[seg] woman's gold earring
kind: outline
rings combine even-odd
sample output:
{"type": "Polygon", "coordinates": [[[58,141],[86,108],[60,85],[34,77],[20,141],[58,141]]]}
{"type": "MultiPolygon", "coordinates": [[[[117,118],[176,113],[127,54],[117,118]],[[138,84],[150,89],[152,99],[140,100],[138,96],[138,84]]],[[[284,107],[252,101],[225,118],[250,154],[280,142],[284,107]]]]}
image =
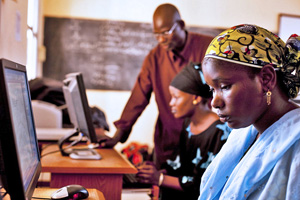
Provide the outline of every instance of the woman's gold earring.
{"type": "Polygon", "coordinates": [[[194,104],[192,105],[197,105],[198,102],[195,98],[192,103],[194,104]]]}
{"type": "Polygon", "coordinates": [[[267,100],[267,105],[270,105],[271,103],[271,97],[272,93],[268,88],[267,94],[266,92],[267,100]]]}

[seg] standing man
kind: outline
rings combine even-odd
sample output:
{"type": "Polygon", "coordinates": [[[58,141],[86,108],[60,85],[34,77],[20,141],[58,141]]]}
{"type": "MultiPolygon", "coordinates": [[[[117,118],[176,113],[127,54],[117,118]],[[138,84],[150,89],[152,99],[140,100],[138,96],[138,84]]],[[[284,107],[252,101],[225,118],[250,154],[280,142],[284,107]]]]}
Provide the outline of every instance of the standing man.
{"type": "Polygon", "coordinates": [[[212,37],[189,32],[185,31],[185,24],[181,17],[177,8],[171,4],[163,4],[157,7],[153,15],[153,32],[158,42],[157,46],[152,49],[146,57],[144,61],[140,72],[138,76],[130,97],[124,109],[120,119],[114,123],[117,129],[113,138],[100,145],[106,147],[112,147],[118,142],[124,143],[127,139],[131,131],[133,125],[149,103],[152,92],[154,92],[159,113],[155,128],[154,141],[154,161],[158,169],[162,168],[167,159],[173,159],[177,155],[174,151],[178,150],[180,132],[183,126],[183,119],[175,119],[170,109],[169,104],[171,97],[168,89],[171,82],[175,75],[180,71],[190,62],[201,62],[208,46],[212,39],[212,37]]]}

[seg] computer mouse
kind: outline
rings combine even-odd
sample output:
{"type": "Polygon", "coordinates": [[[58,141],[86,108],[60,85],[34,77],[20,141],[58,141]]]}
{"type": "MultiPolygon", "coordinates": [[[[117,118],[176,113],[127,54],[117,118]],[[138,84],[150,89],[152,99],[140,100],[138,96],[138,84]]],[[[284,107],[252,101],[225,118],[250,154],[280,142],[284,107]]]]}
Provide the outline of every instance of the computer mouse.
{"type": "Polygon", "coordinates": [[[52,192],[51,199],[54,200],[79,200],[88,198],[89,194],[87,190],[87,189],[80,185],[69,185],[64,187],[63,187],[59,189],[53,193],[52,192]]]}

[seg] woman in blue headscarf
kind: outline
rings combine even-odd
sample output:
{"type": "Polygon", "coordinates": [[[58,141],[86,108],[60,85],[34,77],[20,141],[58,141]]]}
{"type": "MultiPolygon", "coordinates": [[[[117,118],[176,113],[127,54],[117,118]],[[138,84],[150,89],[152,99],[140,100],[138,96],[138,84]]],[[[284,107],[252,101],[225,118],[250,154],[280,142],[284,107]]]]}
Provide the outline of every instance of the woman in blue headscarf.
{"type": "Polygon", "coordinates": [[[300,108],[291,99],[296,97],[299,91],[300,81],[299,67],[300,63],[300,37],[294,34],[289,39],[286,44],[276,35],[265,29],[255,25],[245,24],[233,27],[223,32],[213,40],[207,50],[202,67],[205,80],[213,92],[212,106],[214,107],[222,122],[227,122],[229,126],[234,129],[229,136],[227,141],[219,153],[202,176],[199,200],[230,199],[236,200],[249,199],[259,200],[274,199],[300,199],[300,108]]]}

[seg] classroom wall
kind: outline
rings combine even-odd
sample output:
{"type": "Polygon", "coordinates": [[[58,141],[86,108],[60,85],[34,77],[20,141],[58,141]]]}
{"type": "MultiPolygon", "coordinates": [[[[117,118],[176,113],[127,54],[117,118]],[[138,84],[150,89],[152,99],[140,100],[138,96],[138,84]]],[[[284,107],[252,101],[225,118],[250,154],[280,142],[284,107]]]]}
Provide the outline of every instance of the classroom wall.
{"type": "MultiPolygon", "coordinates": [[[[264,27],[274,32],[278,32],[278,13],[284,13],[300,15],[300,1],[296,0],[254,0],[250,1],[230,0],[180,0],[166,1],[158,0],[154,1],[144,0],[83,0],[44,0],[43,16],[68,17],[94,19],[102,19],[152,23],[152,15],[155,9],[158,5],[166,2],[170,2],[178,7],[187,25],[221,28],[224,28],[243,23],[253,23],[264,27]]],[[[95,105],[103,109],[106,114],[111,130],[107,134],[113,136],[115,129],[113,122],[119,118],[124,107],[130,95],[130,91],[112,91],[88,90],[87,93],[90,105],[95,105]]],[[[150,104],[146,109],[133,128],[132,133],[128,141],[124,144],[119,144],[115,147],[120,150],[131,141],[138,141],[142,143],[147,143],[153,148],[153,128],[157,114],[157,110],[153,97],[150,104]]]]}
{"type": "Polygon", "coordinates": [[[63,0],[45,0],[44,10],[44,14],[50,16],[61,16],[87,18],[104,19],[129,21],[140,22],[147,22],[151,23],[153,12],[158,5],[166,2],[170,2],[178,7],[181,13],[182,17],[188,25],[192,25],[214,27],[227,27],[243,23],[252,23],[260,25],[272,31],[277,32],[277,22],[279,13],[300,14],[300,1],[296,0],[250,0],[252,1],[229,0],[225,1],[221,0],[174,0],[168,1],[158,0],[154,1],[144,0],[112,0],[108,1],[104,0],[63,0]]]}
{"type": "Polygon", "coordinates": [[[27,8],[28,0],[1,0],[0,7],[0,58],[5,58],[19,63],[25,65],[26,63],[26,54],[27,44],[26,40],[27,22],[27,8]]]}

